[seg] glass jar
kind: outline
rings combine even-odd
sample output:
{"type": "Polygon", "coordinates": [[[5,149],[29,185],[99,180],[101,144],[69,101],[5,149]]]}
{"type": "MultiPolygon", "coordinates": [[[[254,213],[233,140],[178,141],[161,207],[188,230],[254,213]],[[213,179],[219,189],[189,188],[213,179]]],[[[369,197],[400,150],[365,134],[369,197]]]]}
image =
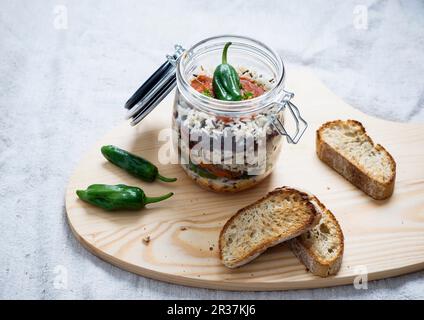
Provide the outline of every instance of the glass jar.
{"type": "Polygon", "coordinates": [[[273,50],[264,44],[253,39],[239,36],[217,36],[199,42],[183,53],[176,66],[177,87],[173,110],[173,139],[175,148],[178,152],[181,166],[190,177],[201,186],[210,190],[221,192],[236,192],[252,187],[269,175],[275,166],[282,144],[282,135],[286,136],[289,143],[297,143],[308,125],[301,117],[298,110],[290,101],[294,94],[284,91],[285,68],[281,57],[273,50]],[[228,63],[235,67],[240,76],[248,75],[265,89],[264,93],[257,97],[240,101],[224,101],[212,98],[195,90],[191,85],[192,78],[201,74],[213,74],[214,68],[220,64],[222,49],[227,42],[232,42],[228,55],[228,63]],[[293,118],[295,125],[295,134],[289,135],[284,127],[286,109],[293,118]]]}

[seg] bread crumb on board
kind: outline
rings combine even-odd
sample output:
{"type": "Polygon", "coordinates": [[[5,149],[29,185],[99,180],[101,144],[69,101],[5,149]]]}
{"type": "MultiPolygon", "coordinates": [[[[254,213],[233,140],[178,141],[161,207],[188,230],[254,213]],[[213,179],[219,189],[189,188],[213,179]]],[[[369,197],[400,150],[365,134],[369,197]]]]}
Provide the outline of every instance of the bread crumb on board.
{"type": "Polygon", "coordinates": [[[149,244],[151,239],[150,240],[150,236],[146,236],[142,238],[142,242],[146,245],[148,245],[149,244]]]}

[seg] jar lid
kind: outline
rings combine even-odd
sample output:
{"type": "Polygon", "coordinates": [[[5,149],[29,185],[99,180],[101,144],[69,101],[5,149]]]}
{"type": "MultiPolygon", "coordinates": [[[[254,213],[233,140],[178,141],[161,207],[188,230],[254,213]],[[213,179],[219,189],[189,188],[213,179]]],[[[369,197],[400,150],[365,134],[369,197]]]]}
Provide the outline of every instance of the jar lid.
{"type": "Polygon", "coordinates": [[[125,105],[125,108],[129,110],[127,114],[126,118],[131,120],[130,124],[134,126],[147,116],[169,93],[176,85],[176,66],[178,61],[185,49],[179,45],[175,45],[175,52],[171,55],[166,55],[167,61],[160,66],[142,85],[128,100],[125,105]]]}

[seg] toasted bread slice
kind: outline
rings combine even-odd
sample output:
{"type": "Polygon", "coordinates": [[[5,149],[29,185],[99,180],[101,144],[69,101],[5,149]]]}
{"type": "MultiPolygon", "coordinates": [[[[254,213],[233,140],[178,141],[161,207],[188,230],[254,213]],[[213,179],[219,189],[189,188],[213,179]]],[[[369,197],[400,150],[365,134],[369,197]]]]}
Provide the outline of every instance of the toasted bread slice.
{"type": "Polygon", "coordinates": [[[342,121],[341,119],[323,124],[317,131],[316,142],[316,151],[319,158],[357,187],[373,198],[379,200],[385,199],[391,196],[394,189],[396,170],[396,164],[393,158],[381,145],[375,144],[367,134],[365,129],[360,122],[353,120],[342,121]]]}
{"type": "Polygon", "coordinates": [[[311,273],[322,277],[326,277],[337,273],[340,268],[342,261],[344,249],[344,236],[338,222],[332,213],[315,197],[311,196],[311,200],[319,209],[321,213],[321,217],[320,221],[315,227],[303,234],[293,239],[288,242],[291,249],[298,258],[307,268],[311,273]]]}
{"type": "Polygon", "coordinates": [[[224,265],[230,268],[235,268],[247,263],[255,258],[268,248],[282,242],[293,238],[307,231],[312,228],[319,222],[320,216],[320,212],[309,200],[308,194],[286,187],[274,189],[264,197],[256,202],[241,209],[232,217],[227,222],[221,231],[219,239],[220,256],[224,265]]]}

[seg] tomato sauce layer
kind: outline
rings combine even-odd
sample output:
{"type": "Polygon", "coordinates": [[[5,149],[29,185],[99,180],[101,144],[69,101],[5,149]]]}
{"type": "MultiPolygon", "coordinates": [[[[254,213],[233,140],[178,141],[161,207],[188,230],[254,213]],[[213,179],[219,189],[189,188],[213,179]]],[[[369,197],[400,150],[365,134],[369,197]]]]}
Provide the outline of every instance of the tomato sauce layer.
{"type": "MultiPolygon", "coordinates": [[[[261,95],[265,92],[264,88],[260,86],[252,79],[244,77],[240,77],[240,83],[242,87],[241,90],[241,94],[243,97],[243,99],[249,99],[257,97],[261,95]]],[[[191,81],[191,86],[197,91],[210,97],[214,97],[213,87],[212,82],[212,78],[205,75],[200,75],[196,77],[191,81]]]]}

